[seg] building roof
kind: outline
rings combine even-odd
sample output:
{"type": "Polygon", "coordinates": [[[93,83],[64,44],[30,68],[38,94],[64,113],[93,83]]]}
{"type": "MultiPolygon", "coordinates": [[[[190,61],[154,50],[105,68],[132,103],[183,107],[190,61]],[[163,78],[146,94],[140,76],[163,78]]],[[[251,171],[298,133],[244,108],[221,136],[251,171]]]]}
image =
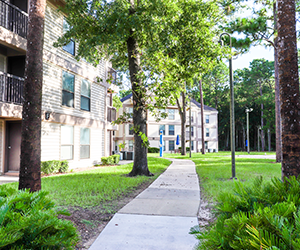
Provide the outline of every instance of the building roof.
{"type": "MultiPolygon", "coordinates": [[[[217,110],[216,109],[206,105],[204,105],[204,110],[209,111],[216,111],[217,113],[217,110]]],[[[201,104],[199,103],[193,99],[192,98],[192,103],[196,105],[197,107],[201,108],[201,104]]]]}
{"type": "MultiPolygon", "coordinates": [[[[206,105],[204,105],[204,110],[207,111],[213,111],[217,112],[217,110],[216,109],[206,105]]],[[[132,93],[130,93],[130,94],[126,96],[119,100],[121,100],[121,102],[123,102],[131,98],[132,97],[132,93]]],[[[192,99],[192,103],[196,105],[197,107],[201,108],[201,104],[196,101],[197,100],[192,99]]]]}
{"type": "Polygon", "coordinates": [[[132,97],[132,93],[130,93],[130,94],[120,99],[121,102],[123,102],[131,98],[132,97]]]}

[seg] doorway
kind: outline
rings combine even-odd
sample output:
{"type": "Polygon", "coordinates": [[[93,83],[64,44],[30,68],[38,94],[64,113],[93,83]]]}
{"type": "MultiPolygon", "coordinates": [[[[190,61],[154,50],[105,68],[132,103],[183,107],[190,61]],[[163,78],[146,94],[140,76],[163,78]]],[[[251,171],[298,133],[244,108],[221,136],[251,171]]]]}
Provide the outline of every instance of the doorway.
{"type": "Polygon", "coordinates": [[[20,167],[20,163],[21,145],[21,121],[7,121],[6,124],[6,134],[7,138],[6,143],[6,171],[19,171],[20,167]]]}

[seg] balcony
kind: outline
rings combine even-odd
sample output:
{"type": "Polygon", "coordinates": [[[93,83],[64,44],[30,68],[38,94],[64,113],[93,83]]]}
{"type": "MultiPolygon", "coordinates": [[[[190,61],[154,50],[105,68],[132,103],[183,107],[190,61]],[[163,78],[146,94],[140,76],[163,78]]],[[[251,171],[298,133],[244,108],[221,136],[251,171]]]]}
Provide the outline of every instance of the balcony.
{"type": "Polygon", "coordinates": [[[3,0],[0,0],[0,26],[1,26],[19,35],[24,38],[27,38],[27,36],[28,14],[17,7],[3,0]]]}
{"type": "Polygon", "coordinates": [[[8,74],[2,73],[0,71],[0,100],[1,102],[5,102],[19,104],[21,105],[22,103],[24,80],[23,78],[8,74]]]}
{"type": "Polygon", "coordinates": [[[117,109],[113,108],[108,107],[107,110],[107,121],[110,122],[115,121],[116,119],[116,110],[117,109]]]}

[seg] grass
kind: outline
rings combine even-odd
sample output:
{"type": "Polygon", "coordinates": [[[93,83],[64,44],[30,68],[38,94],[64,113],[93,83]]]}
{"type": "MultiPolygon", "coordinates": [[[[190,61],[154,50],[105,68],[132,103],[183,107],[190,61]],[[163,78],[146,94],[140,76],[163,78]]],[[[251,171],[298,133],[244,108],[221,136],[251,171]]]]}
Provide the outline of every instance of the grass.
{"type": "MultiPolygon", "coordinates": [[[[148,157],[148,164],[149,170],[155,175],[152,177],[141,176],[133,177],[129,177],[125,176],[132,170],[132,164],[126,164],[126,165],[102,167],[97,169],[64,175],[60,175],[42,178],[42,190],[50,192],[48,196],[54,200],[58,206],[86,207],[97,206],[103,203],[116,200],[131,192],[142,183],[149,183],[158,177],[170,164],[170,160],[148,157]]],[[[9,184],[5,184],[17,188],[17,183],[11,183],[9,184]]]]}
{"type": "MultiPolygon", "coordinates": [[[[202,196],[203,196],[210,201],[215,201],[221,192],[232,192],[235,183],[230,179],[231,175],[231,163],[230,152],[220,152],[218,153],[206,153],[204,156],[200,153],[193,153],[191,159],[196,163],[196,170],[199,176],[202,196]]],[[[275,163],[275,160],[271,159],[241,158],[244,155],[249,155],[245,152],[236,152],[236,177],[247,185],[253,183],[256,176],[263,176],[265,181],[270,181],[273,177],[281,178],[281,167],[280,163],[275,163]],[[241,157],[237,156],[241,154],[241,157]]],[[[164,157],[168,158],[190,159],[189,156],[182,156],[178,154],[164,154],[164,157]]],[[[250,155],[265,155],[265,152],[254,152],[250,155]]],[[[275,153],[267,153],[267,155],[275,155],[275,153]]],[[[151,156],[155,156],[155,154],[151,154],[151,156]]]]}

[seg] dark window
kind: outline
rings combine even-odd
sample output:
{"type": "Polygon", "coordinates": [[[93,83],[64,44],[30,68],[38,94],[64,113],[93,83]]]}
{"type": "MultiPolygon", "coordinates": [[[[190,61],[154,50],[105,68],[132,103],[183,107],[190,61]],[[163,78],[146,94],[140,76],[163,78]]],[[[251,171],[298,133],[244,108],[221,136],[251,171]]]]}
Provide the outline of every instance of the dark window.
{"type": "Polygon", "coordinates": [[[67,72],[63,71],[63,84],[62,89],[63,87],[62,94],[62,105],[63,105],[70,107],[74,107],[74,85],[75,75],[71,74],[67,72]]]}
{"type": "Polygon", "coordinates": [[[89,81],[83,79],[81,85],[81,109],[83,110],[90,111],[90,96],[91,94],[90,85],[89,81]]]}
{"type": "Polygon", "coordinates": [[[165,135],[165,125],[159,125],[159,136],[160,134],[161,129],[163,131],[163,135],[165,135]]]}
{"type": "Polygon", "coordinates": [[[73,55],[75,55],[75,43],[72,39],[69,43],[63,46],[63,50],[73,55]]]}
{"type": "Polygon", "coordinates": [[[134,134],[133,125],[134,124],[129,124],[129,135],[133,135],[134,134]]]}
{"type": "Polygon", "coordinates": [[[174,144],[175,146],[174,141],[169,141],[169,151],[173,151],[174,149],[174,144]]]}
{"type": "MultiPolygon", "coordinates": [[[[69,53],[73,55],[75,55],[75,42],[71,39],[69,43],[63,46],[63,50],[64,50],[69,53]]],[[[65,33],[70,30],[70,26],[67,22],[65,18],[64,17],[63,24],[63,33],[65,33]]]]}
{"type": "Polygon", "coordinates": [[[175,133],[174,129],[174,125],[169,125],[169,135],[174,135],[175,133]]]}
{"type": "Polygon", "coordinates": [[[206,115],[206,123],[209,123],[209,115],[206,115]]]}
{"type": "Polygon", "coordinates": [[[209,137],[209,128],[206,128],[206,137],[209,137]]]}
{"type": "Polygon", "coordinates": [[[129,140],[128,147],[129,145],[129,151],[133,151],[133,145],[134,147],[133,142],[133,140],[129,140]]]}
{"type": "Polygon", "coordinates": [[[191,141],[191,149],[193,152],[194,148],[194,141],[191,141]]]}

